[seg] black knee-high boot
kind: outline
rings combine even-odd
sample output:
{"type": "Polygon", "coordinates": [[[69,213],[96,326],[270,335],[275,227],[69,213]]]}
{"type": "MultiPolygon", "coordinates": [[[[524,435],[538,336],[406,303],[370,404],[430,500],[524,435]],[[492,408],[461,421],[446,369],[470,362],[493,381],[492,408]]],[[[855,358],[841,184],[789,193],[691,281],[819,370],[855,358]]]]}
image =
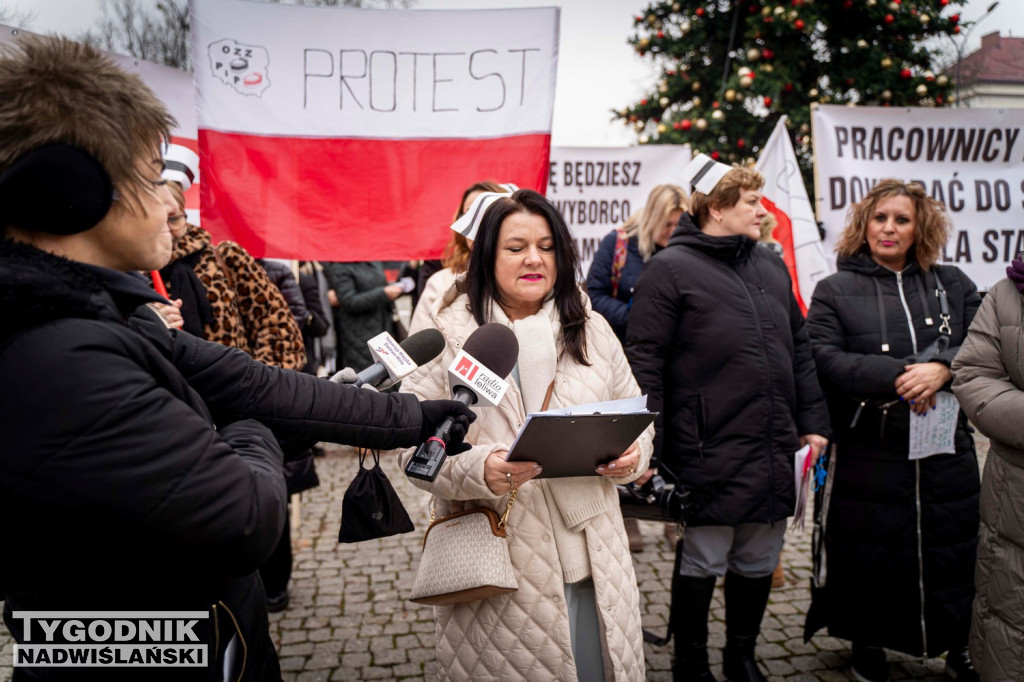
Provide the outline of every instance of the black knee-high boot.
{"type": "Polygon", "coordinates": [[[771,574],[757,578],[747,578],[728,571],[725,581],[725,593],[727,638],[723,664],[724,675],[732,682],[767,682],[759,669],[754,654],[756,642],[771,587],[771,574]]]}
{"type": "Polygon", "coordinates": [[[673,671],[673,679],[677,682],[716,682],[709,669],[707,647],[709,608],[715,585],[715,576],[700,578],[676,576],[676,590],[673,595],[671,610],[676,659],[673,671]]]}

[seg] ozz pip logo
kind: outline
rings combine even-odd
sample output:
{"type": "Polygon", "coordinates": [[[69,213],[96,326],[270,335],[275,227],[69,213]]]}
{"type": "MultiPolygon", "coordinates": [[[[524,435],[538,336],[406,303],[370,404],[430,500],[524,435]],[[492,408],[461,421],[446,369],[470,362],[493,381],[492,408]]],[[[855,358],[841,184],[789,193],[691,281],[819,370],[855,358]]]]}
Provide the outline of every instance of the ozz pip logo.
{"type": "Polygon", "coordinates": [[[241,94],[259,96],[269,87],[270,83],[268,75],[269,55],[266,48],[242,44],[232,39],[224,39],[210,44],[208,53],[212,74],[223,83],[232,87],[241,94]]]}
{"type": "Polygon", "coordinates": [[[466,378],[467,381],[472,381],[480,367],[473,360],[467,357],[461,357],[455,369],[456,372],[466,378]]]}

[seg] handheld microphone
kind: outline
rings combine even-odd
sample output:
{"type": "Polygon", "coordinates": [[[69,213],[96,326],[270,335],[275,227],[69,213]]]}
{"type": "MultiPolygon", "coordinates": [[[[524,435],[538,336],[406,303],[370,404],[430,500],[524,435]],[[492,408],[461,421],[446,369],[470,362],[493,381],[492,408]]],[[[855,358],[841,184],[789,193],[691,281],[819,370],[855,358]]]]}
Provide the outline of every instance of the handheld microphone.
{"type": "MultiPolygon", "coordinates": [[[[517,362],[519,347],[514,333],[506,327],[495,323],[488,323],[478,328],[468,337],[448,369],[449,380],[453,387],[453,399],[469,406],[481,401],[494,407],[500,402],[509,385],[505,380],[517,362]]],[[[453,421],[449,418],[440,425],[433,436],[420,445],[405,468],[407,476],[433,482],[448,455],[446,450],[453,421]]]]}
{"type": "Polygon", "coordinates": [[[384,388],[412,371],[436,358],[444,350],[445,342],[442,333],[436,329],[425,329],[411,335],[399,345],[386,331],[367,342],[372,354],[378,361],[358,373],[353,385],[357,387],[368,384],[378,388],[384,388]]]}

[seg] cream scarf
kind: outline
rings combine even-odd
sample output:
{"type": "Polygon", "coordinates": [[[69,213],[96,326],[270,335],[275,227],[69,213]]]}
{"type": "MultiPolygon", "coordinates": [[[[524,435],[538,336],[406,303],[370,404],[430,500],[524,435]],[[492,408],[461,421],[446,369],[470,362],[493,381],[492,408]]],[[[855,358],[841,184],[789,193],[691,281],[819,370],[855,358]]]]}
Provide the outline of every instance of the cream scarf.
{"type": "MultiPolygon", "coordinates": [[[[584,530],[591,519],[606,513],[605,482],[596,476],[590,477],[543,479],[537,482],[542,488],[552,521],[552,529],[563,570],[563,581],[569,585],[591,576],[591,568],[584,530]]],[[[509,326],[515,334],[519,345],[519,385],[526,413],[540,411],[548,388],[554,379],[559,355],[561,324],[553,295],[544,302],[540,311],[530,317],[512,322],[498,305],[492,303],[490,320],[509,326]]],[[[550,407],[557,407],[557,391],[553,391],[550,407]]]]}

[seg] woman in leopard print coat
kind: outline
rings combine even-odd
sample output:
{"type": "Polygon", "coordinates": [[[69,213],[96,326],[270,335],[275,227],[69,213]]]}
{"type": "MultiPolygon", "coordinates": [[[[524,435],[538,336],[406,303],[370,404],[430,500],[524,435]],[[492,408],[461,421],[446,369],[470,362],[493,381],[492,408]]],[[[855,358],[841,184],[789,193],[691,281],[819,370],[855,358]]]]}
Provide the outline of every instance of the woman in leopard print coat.
{"type": "Polygon", "coordinates": [[[267,276],[263,268],[237,243],[225,240],[214,246],[209,233],[197,226],[186,223],[184,212],[184,194],[179,184],[171,181],[169,186],[178,203],[179,213],[170,220],[174,243],[171,262],[160,271],[172,300],[182,299],[181,311],[185,330],[203,338],[228,346],[239,348],[264,364],[299,370],[305,365],[305,353],[301,332],[282,294],[267,276]]]}

